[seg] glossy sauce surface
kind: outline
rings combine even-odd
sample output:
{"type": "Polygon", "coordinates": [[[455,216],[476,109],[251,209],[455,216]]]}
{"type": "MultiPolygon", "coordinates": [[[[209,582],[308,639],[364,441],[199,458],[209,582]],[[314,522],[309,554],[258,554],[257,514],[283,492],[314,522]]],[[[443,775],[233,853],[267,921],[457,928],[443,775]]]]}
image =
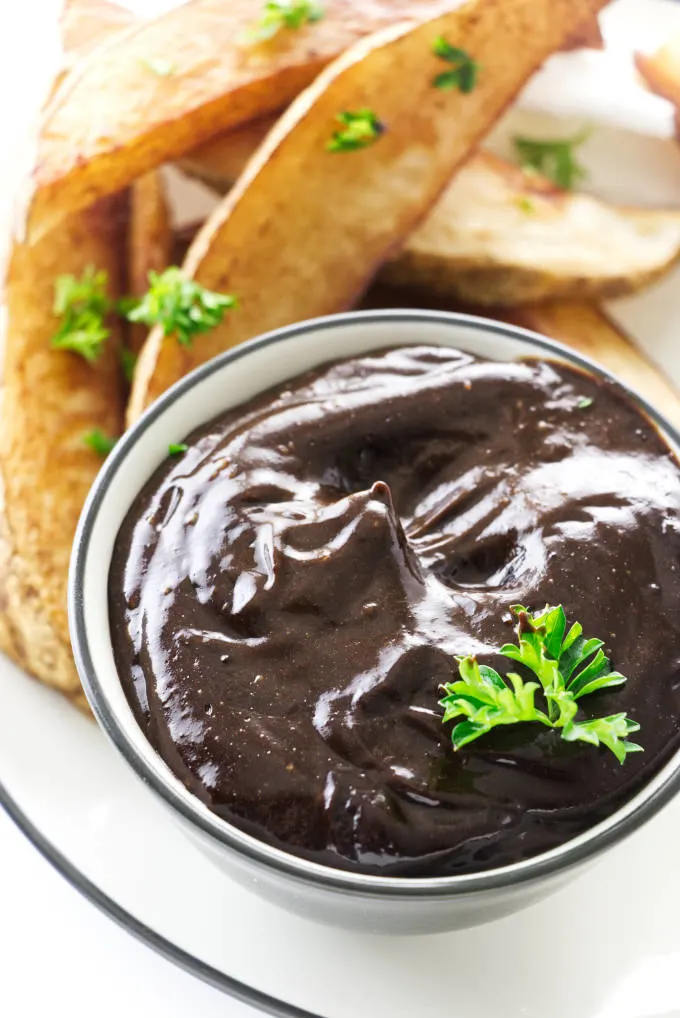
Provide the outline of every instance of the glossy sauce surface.
{"type": "Polygon", "coordinates": [[[680,469],[666,445],[619,388],[545,361],[489,362],[446,348],[412,346],[338,363],[287,384],[207,425],[188,439],[189,452],[161,466],[135,501],[118,536],[110,576],[110,604],[115,656],[129,698],[151,742],[186,786],[218,813],[261,839],[326,864],[389,875],[446,875],[501,866],[551,848],[605,818],[640,788],[680,744],[680,469]],[[646,749],[620,765],[609,751],[560,740],[558,732],[527,724],[501,728],[454,754],[438,703],[440,683],[453,679],[456,655],[474,652],[506,673],[512,665],[492,651],[512,638],[507,611],[517,601],[536,609],[560,602],[588,636],[599,636],[628,684],[581,700],[583,718],[626,710],[642,727],[636,738],[646,749]]]}

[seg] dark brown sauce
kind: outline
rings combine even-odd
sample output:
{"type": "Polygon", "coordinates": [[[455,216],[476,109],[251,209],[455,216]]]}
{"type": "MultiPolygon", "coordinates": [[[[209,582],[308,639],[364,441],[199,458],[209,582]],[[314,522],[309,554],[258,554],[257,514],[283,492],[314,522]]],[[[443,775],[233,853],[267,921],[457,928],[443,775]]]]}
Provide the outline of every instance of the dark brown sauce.
{"type": "Polygon", "coordinates": [[[328,865],[393,875],[445,875],[502,866],[549,849],[606,818],[643,786],[680,744],[680,469],[665,443],[619,388],[545,361],[490,363],[450,349],[414,346],[341,362],[281,387],[198,430],[183,457],[164,464],[139,494],[118,536],[110,576],[110,605],[116,661],[128,696],[150,740],[180,779],[218,814],[266,841],[328,865]],[[439,684],[452,678],[455,654],[474,652],[507,672],[510,664],[492,651],[512,637],[506,611],[516,601],[534,608],[562,602],[570,619],[604,640],[614,666],[630,678],[625,686],[581,700],[584,717],[626,710],[642,727],[636,738],[646,749],[620,765],[608,750],[562,741],[558,732],[527,724],[498,729],[455,754],[437,702],[439,684]]]}

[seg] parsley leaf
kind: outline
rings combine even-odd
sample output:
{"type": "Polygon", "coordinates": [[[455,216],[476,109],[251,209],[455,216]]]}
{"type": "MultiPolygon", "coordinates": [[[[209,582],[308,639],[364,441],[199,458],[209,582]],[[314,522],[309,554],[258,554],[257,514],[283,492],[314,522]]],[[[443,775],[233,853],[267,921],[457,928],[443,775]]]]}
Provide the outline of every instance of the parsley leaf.
{"type": "Polygon", "coordinates": [[[322,4],[311,0],[269,0],[264,3],[261,15],[254,27],[243,34],[242,41],[246,44],[254,44],[268,41],[276,35],[283,29],[297,30],[306,24],[316,22],[322,19],[325,13],[322,4]]]}
{"type": "Polygon", "coordinates": [[[176,72],[177,68],[176,64],[164,58],[140,58],[140,62],[151,72],[160,77],[167,77],[172,75],[176,72]]]}
{"type": "Polygon", "coordinates": [[[536,209],[534,201],[529,197],[525,195],[519,195],[515,200],[516,206],[522,211],[527,214],[532,214],[536,209]]]}
{"type": "Polygon", "coordinates": [[[439,36],[433,44],[432,51],[438,58],[453,66],[449,69],[433,77],[432,85],[442,90],[451,91],[457,88],[462,93],[467,94],[473,91],[476,85],[480,66],[465,50],[452,46],[443,36],[439,36]]]}
{"type": "Polygon", "coordinates": [[[168,447],[168,455],[172,457],[179,456],[187,452],[189,448],[187,444],[183,443],[179,443],[175,444],[170,444],[168,447]]]}
{"type": "Polygon", "coordinates": [[[612,670],[600,639],[584,639],[581,625],[575,622],[568,631],[563,606],[548,607],[542,612],[533,614],[520,604],[510,608],[517,619],[517,645],[507,644],[500,648],[501,654],[521,664],[535,675],[539,682],[526,682],[516,673],[510,673],[504,678],[492,668],[478,664],[473,656],[458,658],[460,680],[441,686],[445,695],[440,704],[445,710],[443,722],[464,718],[453,727],[451,735],[454,749],[459,749],[497,726],[532,721],[560,730],[562,739],[569,742],[580,741],[596,746],[602,745],[610,749],[622,764],[628,753],[641,752],[642,747],[627,740],[628,735],[639,730],[639,725],[623,713],[585,721],[575,721],[581,698],[603,689],[621,686],[627,681],[623,674],[612,670]],[[539,690],[546,705],[545,712],[536,706],[535,698],[539,690]]]}
{"type": "Polygon", "coordinates": [[[583,396],[578,399],[577,406],[578,409],[586,409],[593,405],[594,399],[590,397],[583,396]]]}
{"type": "Polygon", "coordinates": [[[364,148],[374,143],[386,129],[373,110],[364,109],[356,112],[346,111],[338,114],[336,118],[345,127],[334,132],[332,138],[327,144],[327,150],[333,152],[340,152],[353,151],[364,148]]]}
{"type": "Polygon", "coordinates": [[[137,354],[132,350],[126,347],[122,346],[119,351],[119,357],[124,376],[128,383],[132,382],[137,360],[137,354]]]}
{"type": "Polygon", "coordinates": [[[110,331],[105,322],[106,315],[113,308],[107,293],[107,272],[95,270],[93,266],[87,266],[79,280],[72,275],[59,276],[55,283],[54,314],[62,319],[60,327],[51,340],[51,348],[71,351],[80,355],[90,362],[95,361],[100,355],[110,331]]]}
{"type": "Polygon", "coordinates": [[[577,161],[575,150],[588,139],[590,131],[583,130],[571,138],[550,140],[541,140],[518,136],[514,137],[513,142],[521,165],[524,169],[543,174],[564,190],[571,190],[577,182],[586,177],[585,168],[577,161]]]}
{"type": "Polygon", "coordinates": [[[85,445],[100,456],[105,458],[111,451],[117,442],[117,438],[108,437],[100,428],[95,428],[83,435],[83,441],[85,445]]]}
{"type": "Polygon", "coordinates": [[[630,752],[637,752],[642,751],[642,747],[634,743],[627,741],[627,736],[639,731],[640,725],[630,719],[622,712],[614,715],[583,722],[575,722],[565,726],[562,732],[562,738],[566,741],[575,741],[579,740],[596,746],[603,745],[612,751],[621,764],[625,762],[626,754],[630,752]]]}
{"type": "Polygon", "coordinates": [[[444,723],[463,715],[467,720],[457,724],[452,731],[453,749],[458,749],[499,725],[513,724],[521,721],[548,720],[534,705],[535,692],[540,688],[537,682],[524,682],[515,672],[509,675],[511,686],[492,668],[478,664],[474,657],[459,658],[460,680],[444,686],[447,696],[439,702],[445,708],[444,723]]]}
{"type": "Polygon", "coordinates": [[[232,296],[209,291],[193,280],[185,278],[179,268],[172,266],[161,273],[149,272],[150,288],[137,304],[125,313],[128,320],[150,326],[161,325],[165,336],[175,334],[180,345],[190,346],[195,335],[210,331],[221,323],[226,310],[236,307],[236,299],[232,296]]]}

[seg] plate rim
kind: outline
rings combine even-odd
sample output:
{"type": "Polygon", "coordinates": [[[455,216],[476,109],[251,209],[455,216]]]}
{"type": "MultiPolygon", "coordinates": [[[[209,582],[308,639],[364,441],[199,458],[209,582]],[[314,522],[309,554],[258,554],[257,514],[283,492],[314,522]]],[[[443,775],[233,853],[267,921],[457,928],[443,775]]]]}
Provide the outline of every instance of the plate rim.
{"type": "Polygon", "coordinates": [[[257,989],[225,973],[197,957],[154,930],[135,916],[104,891],[67,858],[33,822],[10,793],[5,784],[0,781],[0,806],[28,841],[62,878],[110,920],[153,951],[192,976],[239,1001],[275,1018],[323,1018],[323,1016],[300,1008],[257,989]]]}

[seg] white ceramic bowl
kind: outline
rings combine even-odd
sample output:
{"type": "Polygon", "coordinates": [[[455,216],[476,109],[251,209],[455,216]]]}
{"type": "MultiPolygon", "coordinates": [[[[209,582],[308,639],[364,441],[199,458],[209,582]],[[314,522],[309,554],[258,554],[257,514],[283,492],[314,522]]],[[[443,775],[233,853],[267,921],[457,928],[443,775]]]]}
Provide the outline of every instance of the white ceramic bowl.
{"type": "MultiPolygon", "coordinates": [[[[104,730],[140,777],[168,807],[201,849],[231,876],[287,908],[316,919],[366,931],[413,933],[442,931],[474,925],[520,909],[560,886],[573,872],[651,817],[680,787],[680,753],[676,754],[643,790],[607,820],[554,850],[516,864],[477,874],[427,878],[384,877],[346,872],[315,864],[265,844],[219,818],[186,789],[148,742],[129,707],[116,670],[109,631],[107,581],[115,537],[135,495],[167,455],[168,442],[175,442],[215,416],[288,379],[331,360],[394,346],[421,343],[456,347],[480,356],[506,361],[533,355],[559,360],[603,377],[606,373],[570,350],[528,331],[469,316],[422,311],[396,310],[346,314],[290,326],[241,345],[192,373],[166,393],[120,441],[104,465],[83,512],[75,542],[70,579],[70,625],[77,665],[90,705],[104,730]]],[[[680,437],[651,407],[634,397],[677,451],[680,437]]]]}

